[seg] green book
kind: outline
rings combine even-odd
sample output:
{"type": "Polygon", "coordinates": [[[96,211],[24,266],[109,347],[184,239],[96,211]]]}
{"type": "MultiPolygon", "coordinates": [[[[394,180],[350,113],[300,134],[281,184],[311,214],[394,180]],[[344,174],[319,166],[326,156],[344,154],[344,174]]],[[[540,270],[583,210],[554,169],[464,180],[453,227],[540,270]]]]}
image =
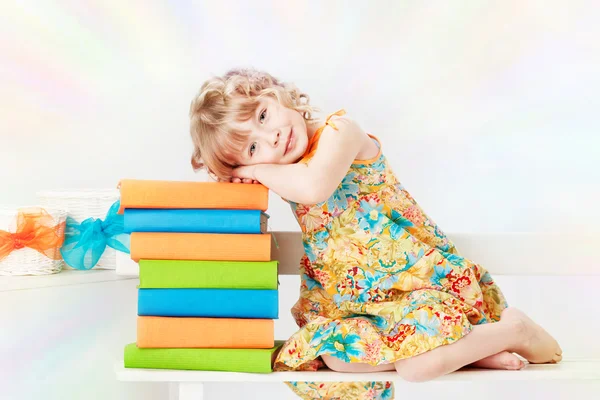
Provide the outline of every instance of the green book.
{"type": "Polygon", "coordinates": [[[277,271],[278,261],[268,261],[264,262],[252,261],[200,261],[178,260],[147,260],[141,259],[139,263],[139,273],[140,283],[139,288],[213,288],[244,289],[261,289],[274,290],[278,288],[278,280],[277,271]]]}
{"type": "Polygon", "coordinates": [[[239,349],[205,348],[138,348],[135,342],[125,346],[124,355],[124,368],[163,369],[186,370],[219,371],[261,373],[272,373],[272,365],[277,353],[277,349],[285,342],[276,340],[275,347],[268,349],[239,349]]]}

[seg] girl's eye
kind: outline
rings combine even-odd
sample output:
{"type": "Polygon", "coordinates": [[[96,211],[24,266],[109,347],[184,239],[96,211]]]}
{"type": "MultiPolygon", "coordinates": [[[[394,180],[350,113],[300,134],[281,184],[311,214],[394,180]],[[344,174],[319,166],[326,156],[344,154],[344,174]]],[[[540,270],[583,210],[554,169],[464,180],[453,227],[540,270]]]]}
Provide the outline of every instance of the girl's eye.
{"type": "Polygon", "coordinates": [[[251,157],[254,152],[256,147],[256,143],[252,143],[249,150],[251,157]]]}
{"type": "Polygon", "coordinates": [[[262,111],[259,117],[259,122],[261,122],[262,124],[261,118],[264,118],[262,117],[266,118],[266,109],[263,111],[262,111]]]}

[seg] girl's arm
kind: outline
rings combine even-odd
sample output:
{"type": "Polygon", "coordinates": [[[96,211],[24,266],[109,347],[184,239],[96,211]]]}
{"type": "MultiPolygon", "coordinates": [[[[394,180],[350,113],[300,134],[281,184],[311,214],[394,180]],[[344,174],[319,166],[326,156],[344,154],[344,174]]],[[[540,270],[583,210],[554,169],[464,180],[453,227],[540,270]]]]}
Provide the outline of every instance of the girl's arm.
{"type": "Polygon", "coordinates": [[[319,140],[318,148],[313,158],[306,163],[286,164],[258,164],[237,168],[234,172],[234,176],[241,178],[250,178],[255,179],[286,200],[302,204],[315,204],[326,200],[331,196],[346,174],[350,166],[357,156],[362,147],[370,140],[368,136],[355,122],[344,116],[331,119],[337,130],[328,125],[324,129],[319,140]]]}

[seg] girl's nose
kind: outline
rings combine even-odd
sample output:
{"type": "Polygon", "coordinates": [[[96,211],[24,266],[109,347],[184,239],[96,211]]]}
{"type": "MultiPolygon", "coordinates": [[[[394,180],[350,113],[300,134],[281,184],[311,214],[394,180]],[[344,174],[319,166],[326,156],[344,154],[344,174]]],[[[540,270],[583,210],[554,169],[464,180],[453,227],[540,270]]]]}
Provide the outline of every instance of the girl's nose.
{"type": "Polygon", "coordinates": [[[278,130],[275,134],[273,146],[277,146],[279,142],[280,136],[280,134],[278,130]]]}

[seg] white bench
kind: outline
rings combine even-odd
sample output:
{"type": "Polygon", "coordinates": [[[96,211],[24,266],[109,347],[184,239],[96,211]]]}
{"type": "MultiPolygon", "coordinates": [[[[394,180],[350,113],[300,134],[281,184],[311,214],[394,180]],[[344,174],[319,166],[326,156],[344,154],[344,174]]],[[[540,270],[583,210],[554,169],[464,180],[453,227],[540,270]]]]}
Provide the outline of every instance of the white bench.
{"type": "MultiPolygon", "coordinates": [[[[600,275],[600,264],[594,250],[597,235],[566,236],[561,234],[517,233],[501,234],[448,234],[463,256],[483,265],[495,276],[501,275],[539,277],[554,275],[586,277],[600,275]]],[[[395,372],[364,374],[337,373],[326,369],[315,372],[276,372],[269,374],[257,374],[226,372],[134,369],[123,368],[123,361],[115,363],[116,378],[121,381],[140,382],[170,382],[170,398],[182,400],[203,399],[203,384],[211,382],[256,382],[313,381],[393,381],[397,384],[404,384],[395,372]]],[[[587,350],[578,350],[579,356],[570,357],[569,349],[577,346],[574,335],[567,336],[568,329],[558,332],[549,329],[557,338],[565,351],[565,358],[561,363],[554,365],[527,365],[523,371],[464,369],[436,379],[435,381],[466,381],[470,382],[485,381],[592,381],[600,382],[600,347],[587,350]]],[[[279,247],[273,245],[272,258],[280,261],[279,275],[298,275],[298,261],[303,253],[300,232],[273,232],[279,247]]],[[[543,288],[531,288],[533,294],[541,292],[543,288]]],[[[596,335],[589,333],[590,342],[596,335]]],[[[595,322],[597,331],[600,323],[595,322]]],[[[568,303],[570,299],[564,299],[564,303],[568,303]]],[[[594,326],[585,328],[594,330],[594,326]]],[[[589,310],[596,309],[590,305],[589,310]]]]}

